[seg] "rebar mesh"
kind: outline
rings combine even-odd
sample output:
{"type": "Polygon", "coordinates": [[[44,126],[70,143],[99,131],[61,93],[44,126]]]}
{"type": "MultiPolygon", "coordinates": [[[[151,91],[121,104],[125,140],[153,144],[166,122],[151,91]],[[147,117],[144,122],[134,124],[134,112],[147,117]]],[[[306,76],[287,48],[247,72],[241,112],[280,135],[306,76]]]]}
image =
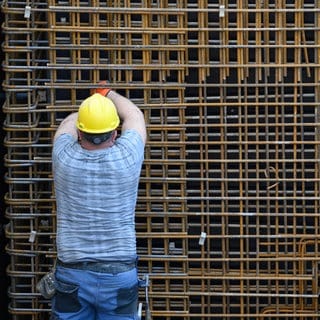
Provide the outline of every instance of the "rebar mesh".
{"type": "Polygon", "coordinates": [[[6,228],[10,261],[8,272],[11,281],[9,309],[13,319],[48,319],[51,304],[36,292],[35,285],[42,275],[50,269],[55,257],[55,205],[51,168],[52,136],[63,118],[74,111],[100,80],[108,80],[111,87],[130,98],[143,110],[147,124],[148,138],[137,206],[136,224],[140,274],[150,273],[150,304],[153,319],[318,319],[319,309],[319,145],[319,51],[320,1],[252,1],[120,0],[114,1],[84,0],[14,1],[6,0],[1,4],[5,19],[2,25],[6,100],[3,108],[6,118],[3,127],[6,133],[5,180],[8,186],[5,214],[9,222],[6,228]]]}

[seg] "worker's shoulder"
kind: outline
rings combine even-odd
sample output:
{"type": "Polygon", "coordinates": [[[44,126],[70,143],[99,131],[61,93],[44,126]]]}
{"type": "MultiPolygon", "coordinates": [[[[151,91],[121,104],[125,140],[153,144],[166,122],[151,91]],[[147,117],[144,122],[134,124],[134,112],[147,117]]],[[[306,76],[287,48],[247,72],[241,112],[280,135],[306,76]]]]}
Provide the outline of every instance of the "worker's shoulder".
{"type": "Polygon", "coordinates": [[[135,146],[139,146],[140,145],[144,146],[144,142],[142,137],[138,130],[134,129],[135,128],[131,128],[129,129],[124,130],[126,131],[122,131],[121,135],[117,140],[117,142],[125,143],[126,144],[130,144],[135,146]]]}
{"type": "Polygon", "coordinates": [[[67,132],[63,132],[57,135],[56,136],[53,142],[54,147],[55,146],[62,145],[75,142],[76,140],[75,138],[71,133],[67,132]]]}

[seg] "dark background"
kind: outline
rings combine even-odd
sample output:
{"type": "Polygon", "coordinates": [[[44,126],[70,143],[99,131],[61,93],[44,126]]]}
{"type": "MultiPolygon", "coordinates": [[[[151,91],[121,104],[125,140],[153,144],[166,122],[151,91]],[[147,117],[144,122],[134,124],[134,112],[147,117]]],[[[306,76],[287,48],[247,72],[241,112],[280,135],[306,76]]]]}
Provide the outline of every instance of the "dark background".
{"type": "MultiPolygon", "coordinates": [[[[0,90],[0,102],[1,110],[0,114],[1,130],[0,128],[1,136],[0,158],[1,186],[1,190],[0,207],[1,205],[0,222],[1,226],[0,231],[0,311],[1,319],[5,320],[9,319],[8,310],[8,300],[7,293],[8,283],[8,279],[6,276],[6,267],[9,262],[8,257],[5,252],[5,246],[6,242],[5,238],[4,227],[6,223],[5,218],[5,212],[4,197],[6,190],[6,185],[4,181],[4,174],[5,170],[3,161],[5,152],[4,145],[3,147],[4,132],[2,128],[3,127],[4,115],[2,111],[2,106],[4,102],[4,93],[2,89],[2,83],[4,79],[4,73],[2,70],[0,73],[0,79],[1,83],[0,90]]],[[[2,62],[4,58],[3,53],[0,46],[0,61],[2,62]]],[[[0,13],[0,25],[2,25],[4,18],[3,13],[0,13]]],[[[1,31],[0,36],[0,43],[3,43],[3,36],[1,31]]]]}

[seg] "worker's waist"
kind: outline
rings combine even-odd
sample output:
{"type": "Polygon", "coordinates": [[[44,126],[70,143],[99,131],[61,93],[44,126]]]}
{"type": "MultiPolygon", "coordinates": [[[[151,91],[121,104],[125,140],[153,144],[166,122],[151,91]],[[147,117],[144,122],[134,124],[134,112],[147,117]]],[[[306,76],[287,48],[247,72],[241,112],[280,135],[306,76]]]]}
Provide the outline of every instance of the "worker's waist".
{"type": "Polygon", "coordinates": [[[84,270],[102,273],[107,273],[116,274],[129,271],[136,267],[136,262],[123,262],[119,261],[97,262],[91,261],[85,262],[67,263],[61,262],[63,261],[57,260],[57,265],[62,267],[76,269],[80,270],[84,270]]]}

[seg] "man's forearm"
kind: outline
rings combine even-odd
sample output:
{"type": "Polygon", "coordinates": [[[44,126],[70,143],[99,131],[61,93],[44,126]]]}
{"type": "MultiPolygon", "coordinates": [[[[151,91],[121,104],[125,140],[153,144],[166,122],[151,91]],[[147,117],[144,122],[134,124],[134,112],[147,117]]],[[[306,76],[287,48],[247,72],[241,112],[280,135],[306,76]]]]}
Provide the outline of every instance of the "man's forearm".
{"type": "Polygon", "coordinates": [[[128,113],[133,110],[137,110],[140,111],[136,105],[131,101],[127,98],[112,90],[108,93],[107,97],[112,100],[116,107],[120,118],[121,120],[125,121],[127,116],[128,116],[128,113]]]}
{"type": "Polygon", "coordinates": [[[140,109],[131,101],[127,98],[123,96],[112,90],[107,94],[108,98],[112,100],[116,107],[119,116],[122,121],[122,132],[129,129],[133,129],[139,132],[144,142],[146,141],[146,131],[145,124],[144,115],[140,109]]]}
{"type": "Polygon", "coordinates": [[[54,141],[62,134],[66,133],[70,134],[76,138],[77,138],[76,120],[78,115],[78,113],[73,113],[69,115],[62,121],[57,130],[54,137],[54,141]]]}

